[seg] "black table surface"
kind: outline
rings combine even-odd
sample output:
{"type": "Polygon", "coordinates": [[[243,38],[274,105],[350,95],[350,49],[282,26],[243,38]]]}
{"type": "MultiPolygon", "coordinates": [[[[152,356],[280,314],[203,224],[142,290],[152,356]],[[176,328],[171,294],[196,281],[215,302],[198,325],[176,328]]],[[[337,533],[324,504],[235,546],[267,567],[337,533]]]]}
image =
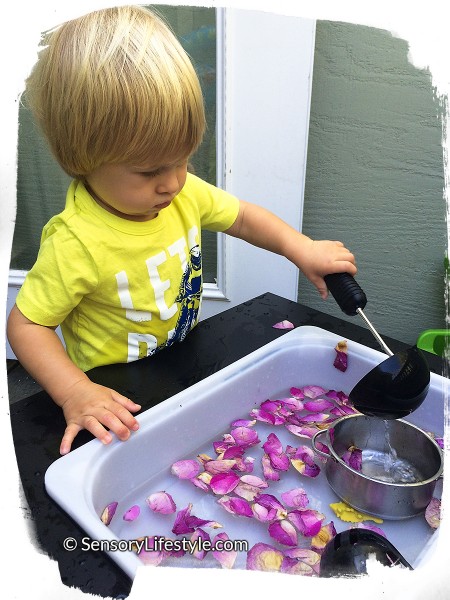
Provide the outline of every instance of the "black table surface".
{"type": "MultiPolygon", "coordinates": [[[[285,319],[289,320],[296,326],[313,325],[379,350],[377,342],[366,328],[354,322],[342,320],[270,293],[266,293],[200,322],[183,343],[169,348],[152,357],[127,364],[113,365],[94,369],[89,372],[91,380],[117,390],[142,405],[143,411],[161,402],[286,333],[286,330],[273,329],[274,324],[285,319]]],[[[11,423],[18,468],[34,531],[34,542],[47,555],[58,562],[62,582],[88,593],[111,598],[127,598],[133,582],[105,553],[78,549],[69,553],[62,545],[64,539],[71,536],[80,541],[86,534],[45,492],[44,476],[47,469],[59,456],[59,446],[65,427],[63,413],[44,391],[11,405],[11,423]]],[[[431,370],[439,374],[443,373],[443,361],[435,355],[426,354],[431,370]]],[[[82,430],[74,441],[73,449],[93,439],[92,435],[82,430]]],[[[409,346],[388,337],[383,338],[394,353],[409,346]]]]}

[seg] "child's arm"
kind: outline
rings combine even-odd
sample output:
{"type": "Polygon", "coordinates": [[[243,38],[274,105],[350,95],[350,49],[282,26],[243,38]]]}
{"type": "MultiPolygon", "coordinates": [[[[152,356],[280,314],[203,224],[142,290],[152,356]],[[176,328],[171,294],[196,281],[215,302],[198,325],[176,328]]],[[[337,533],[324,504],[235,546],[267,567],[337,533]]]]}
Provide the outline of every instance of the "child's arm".
{"type": "Polygon", "coordinates": [[[225,233],[244,240],[254,245],[284,256],[297,266],[303,273],[317,288],[322,298],[326,299],[328,292],[327,287],[323,279],[325,275],[338,272],[347,272],[353,275],[357,272],[354,255],[340,242],[326,240],[314,241],[296,230],[267,210],[254,204],[240,200],[240,207],[237,219],[234,223],[225,233]]]}
{"type": "Polygon", "coordinates": [[[8,318],[8,337],[12,348],[20,362],[31,376],[46,390],[58,406],[62,408],[67,425],[60,447],[61,455],[70,452],[72,442],[80,430],[85,428],[101,441],[106,444],[111,442],[112,436],[104,426],[111,430],[121,440],[129,439],[130,430],[138,430],[138,423],[130,412],[139,410],[140,406],[113,390],[94,383],[71,361],[54,329],[36,324],[25,317],[15,305],[8,318]]]}

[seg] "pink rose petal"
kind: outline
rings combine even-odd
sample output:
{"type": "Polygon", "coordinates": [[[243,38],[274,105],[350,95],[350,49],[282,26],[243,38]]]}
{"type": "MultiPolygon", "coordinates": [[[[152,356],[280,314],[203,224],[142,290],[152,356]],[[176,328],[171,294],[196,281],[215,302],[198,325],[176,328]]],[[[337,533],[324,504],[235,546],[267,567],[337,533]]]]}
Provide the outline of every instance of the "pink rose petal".
{"type": "Polygon", "coordinates": [[[248,552],[246,566],[247,570],[272,571],[280,571],[281,566],[284,556],[281,551],[265,543],[256,543],[248,552]]]}
{"type": "Polygon", "coordinates": [[[353,469],[360,472],[362,468],[362,450],[352,445],[348,450],[343,453],[341,457],[342,461],[353,469]]]}
{"type": "Polygon", "coordinates": [[[294,327],[293,323],[288,320],[283,320],[283,321],[276,323],[272,326],[273,328],[278,329],[293,329],[294,327]]]}
{"type": "Polygon", "coordinates": [[[222,525],[214,521],[199,518],[190,514],[193,506],[190,502],[187,507],[181,510],[177,513],[172,531],[175,535],[180,535],[193,532],[196,528],[204,526],[215,528],[220,528],[222,525]]]}
{"type": "Polygon", "coordinates": [[[181,479],[191,479],[199,474],[201,467],[199,463],[196,460],[189,459],[185,460],[181,460],[174,463],[171,468],[171,472],[175,475],[181,479]]]}
{"type": "Polygon", "coordinates": [[[194,545],[195,549],[191,552],[194,557],[200,560],[203,560],[207,553],[202,542],[207,541],[210,545],[211,539],[208,533],[201,528],[197,528],[191,535],[190,540],[194,545]]]}
{"type": "Polygon", "coordinates": [[[226,510],[230,513],[236,515],[251,518],[254,516],[252,509],[249,503],[245,498],[235,497],[222,496],[217,502],[226,510]]]}
{"type": "Polygon", "coordinates": [[[348,350],[347,343],[344,339],[344,341],[339,341],[335,348],[336,354],[333,366],[344,373],[347,370],[348,364],[348,356],[347,352],[348,350]]]}
{"type": "Polygon", "coordinates": [[[257,431],[251,428],[247,427],[239,427],[231,430],[231,435],[239,446],[249,447],[258,444],[260,441],[258,437],[257,431]]]}
{"type": "Polygon", "coordinates": [[[303,393],[305,397],[313,399],[325,394],[326,390],[323,388],[319,386],[313,385],[308,385],[310,386],[305,386],[303,389],[303,393]]]}
{"type": "Polygon", "coordinates": [[[273,481],[278,481],[280,478],[279,472],[272,467],[270,459],[268,455],[264,453],[261,460],[263,472],[263,476],[264,476],[266,480],[273,481]]]}
{"type": "MultiPolygon", "coordinates": [[[[156,566],[160,564],[169,554],[163,551],[154,550],[154,536],[146,538],[145,544],[142,548],[138,553],[138,556],[143,563],[148,566],[156,566]]],[[[140,538],[140,540],[145,538],[140,538]]]]}
{"type": "Polygon", "coordinates": [[[133,521],[139,516],[140,512],[140,508],[137,504],[128,509],[123,516],[123,520],[128,521],[133,521]]]}
{"type": "Polygon", "coordinates": [[[281,572],[306,576],[317,576],[320,572],[320,555],[311,549],[303,548],[296,548],[292,549],[288,549],[284,552],[285,556],[281,566],[281,572]]]}
{"type": "Polygon", "coordinates": [[[281,493],[281,497],[286,506],[298,508],[304,508],[308,505],[309,501],[307,494],[303,488],[297,488],[281,493]]]}
{"type": "Polygon", "coordinates": [[[146,500],[146,503],[152,511],[157,512],[163,514],[170,514],[176,512],[176,506],[174,501],[171,495],[163,491],[162,491],[151,494],[146,500]]]}
{"type": "Polygon", "coordinates": [[[301,400],[297,398],[291,397],[292,398],[287,398],[279,399],[279,403],[280,402],[286,407],[290,409],[291,411],[296,412],[303,410],[304,406],[302,401],[301,400]]]}
{"type": "Polygon", "coordinates": [[[283,520],[276,521],[270,524],[268,528],[269,535],[274,539],[281,544],[289,546],[297,546],[297,534],[295,529],[293,525],[287,520],[283,519],[283,520]]]}
{"type": "Polygon", "coordinates": [[[314,426],[308,425],[301,425],[287,424],[286,429],[296,436],[311,439],[314,435],[320,429],[314,426]]]}
{"type": "Polygon", "coordinates": [[[287,518],[298,530],[304,537],[313,537],[318,534],[322,526],[322,521],[326,518],[323,514],[311,509],[296,509],[289,512],[287,518]]]}
{"type": "Polygon", "coordinates": [[[304,394],[302,389],[295,387],[291,387],[289,391],[292,396],[297,399],[302,399],[304,398],[304,394]]]}
{"type": "Polygon", "coordinates": [[[311,543],[311,549],[320,554],[322,553],[325,547],[331,539],[335,537],[337,533],[333,521],[327,524],[322,526],[319,532],[312,538],[311,543]]]}
{"type": "Polygon", "coordinates": [[[305,410],[316,413],[320,413],[326,411],[335,406],[333,401],[322,398],[319,399],[311,400],[304,402],[304,406],[305,410]]]}
{"type": "Polygon", "coordinates": [[[425,511],[425,518],[427,522],[433,529],[437,529],[439,527],[441,519],[441,500],[433,497],[425,511]]]}
{"type": "Polygon", "coordinates": [[[236,464],[236,459],[222,459],[220,460],[212,460],[205,462],[204,467],[207,472],[213,475],[220,473],[226,473],[230,471],[236,464]]]}
{"type": "Polygon", "coordinates": [[[255,419],[251,420],[245,419],[240,419],[232,422],[231,425],[232,428],[241,427],[252,427],[256,424],[256,420],[255,419]]]}
{"type": "MultiPolygon", "coordinates": [[[[233,568],[235,562],[237,557],[237,552],[234,550],[212,549],[212,554],[217,561],[221,564],[222,568],[230,569],[233,568]]],[[[216,535],[212,541],[213,548],[223,548],[224,542],[228,541],[229,539],[228,535],[224,532],[223,532],[216,535]]]]}
{"type": "Polygon", "coordinates": [[[215,475],[211,478],[210,485],[212,491],[216,494],[221,494],[219,495],[227,494],[233,490],[238,484],[240,480],[238,476],[233,472],[227,473],[220,473],[215,475]]]}
{"type": "Polygon", "coordinates": [[[108,526],[110,523],[116,511],[118,504],[118,502],[112,502],[105,507],[100,518],[103,523],[108,526]]]}
{"type": "Polygon", "coordinates": [[[253,472],[254,465],[254,461],[255,461],[254,457],[248,457],[244,458],[236,458],[236,461],[235,470],[248,474],[253,472]]]}
{"type": "Polygon", "coordinates": [[[278,453],[278,454],[283,452],[283,447],[278,437],[273,433],[269,433],[267,440],[262,446],[264,450],[267,454],[274,453],[278,453]]]}
{"type": "Polygon", "coordinates": [[[252,475],[243,475],[241,478],[241,482],[263,489],[267,488],[268,486],[267,482],[260,478],[260,477],[252,475]]]}

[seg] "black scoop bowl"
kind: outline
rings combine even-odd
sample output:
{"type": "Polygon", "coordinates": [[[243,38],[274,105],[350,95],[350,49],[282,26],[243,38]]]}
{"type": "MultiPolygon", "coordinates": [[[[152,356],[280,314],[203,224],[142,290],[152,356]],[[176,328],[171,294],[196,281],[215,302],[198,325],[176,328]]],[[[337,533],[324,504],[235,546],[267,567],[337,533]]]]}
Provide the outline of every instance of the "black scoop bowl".
{"type": "Polygon", "coordinates": [[[430,370],[425,357],[421,350],[414,346],[406,350],[395,353],[368,372],[355,386],[350,393],[349,397],[350,401],[357,410],[364,414],[388,420],[393,419],[404,418],[418,408],[424,400],[428,392],[430,383],[430,370]]]}

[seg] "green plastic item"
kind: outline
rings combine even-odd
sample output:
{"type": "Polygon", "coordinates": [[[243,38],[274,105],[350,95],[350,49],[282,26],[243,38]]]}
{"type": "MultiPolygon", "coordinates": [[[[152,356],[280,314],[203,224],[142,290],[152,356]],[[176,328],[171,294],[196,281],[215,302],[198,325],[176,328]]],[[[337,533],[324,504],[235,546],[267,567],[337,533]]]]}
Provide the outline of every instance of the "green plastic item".
{"type": "Polygon", "coordinates": [[[431,330],[426,330],[419,335],[416,344],[417,347],[425,351],[435,354],[443,357],[446,346],[450,346],[450,330],[442,329],[429,329],[431,330]]]}

